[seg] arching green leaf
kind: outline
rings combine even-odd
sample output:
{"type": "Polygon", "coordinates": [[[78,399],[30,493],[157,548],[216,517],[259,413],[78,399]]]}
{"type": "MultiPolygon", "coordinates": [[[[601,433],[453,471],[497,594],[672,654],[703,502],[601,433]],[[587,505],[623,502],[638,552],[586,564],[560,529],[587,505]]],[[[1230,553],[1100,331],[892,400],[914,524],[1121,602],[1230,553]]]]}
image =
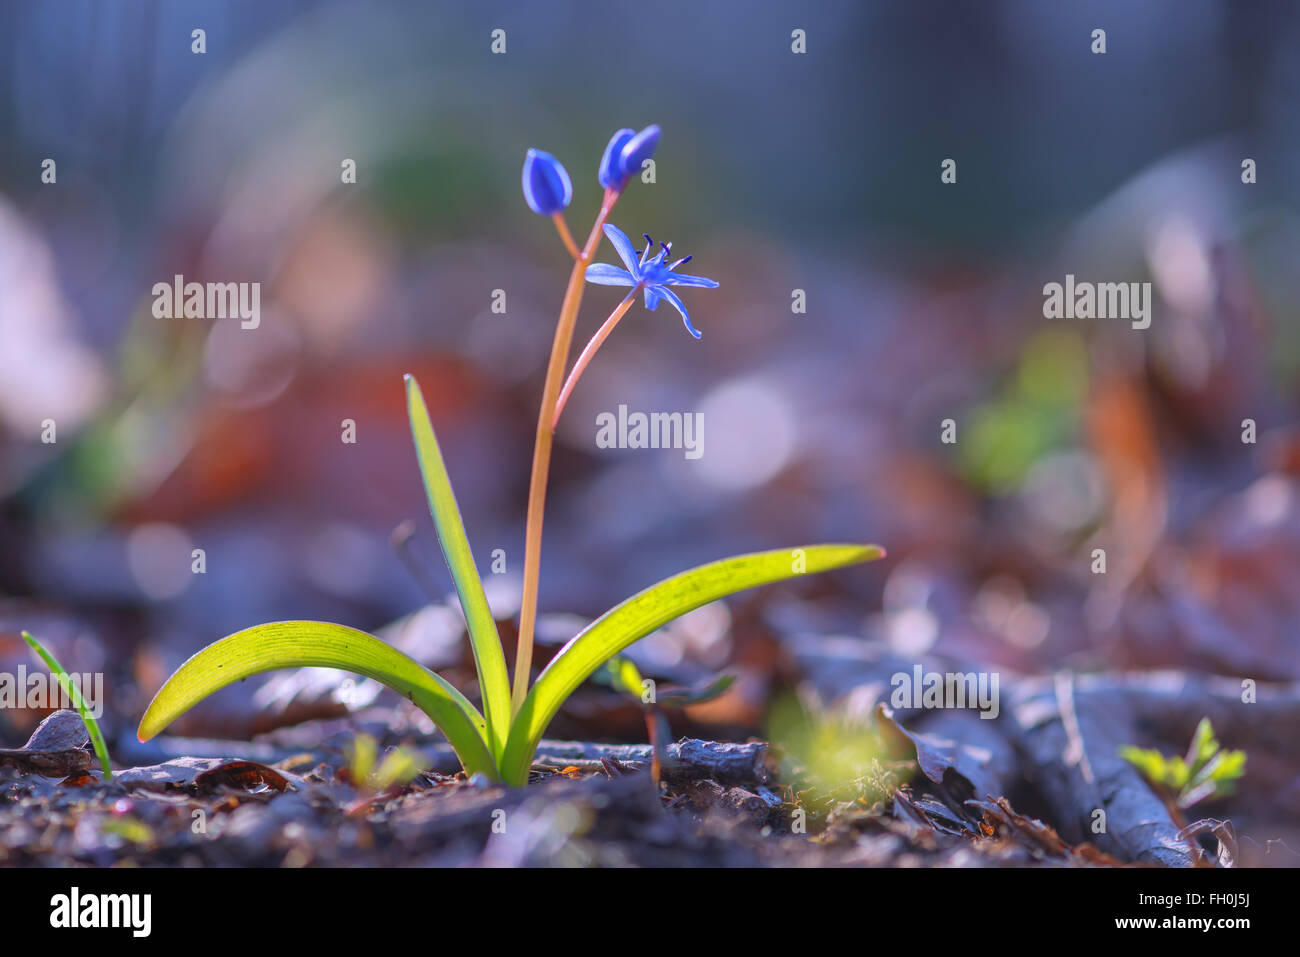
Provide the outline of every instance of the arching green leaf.
{"type": "Polygon", "coordinates": [[[754,586],[877,559],[886,554],[879,546],[831,544],[747,554],[707,564],[673,576],[641,592],[605,613],[564,646],[538,677],[512,724],[501,768],[507,784],[524,784],[537,744],[562,703],[604,662],[641,638],[680,615],[722,597],[754,586]]]}
{"type": "Polygon", "coordinates": [[[265,624],[242,630],[207,646],[182,664],[155,695],[140,723],[137,737],[147,741],[199,701],[221,688],[255,674],[290,667],[330,667],[354,672],[375,679],[405,696],[426,712],[443,732],[469,774],[480,771],[497,780],[497,765],[487,746],[484,720],[472,704],[448,682],[406,655],[367,633],[338,624],[310,621],[285,621],[265,624]]]}

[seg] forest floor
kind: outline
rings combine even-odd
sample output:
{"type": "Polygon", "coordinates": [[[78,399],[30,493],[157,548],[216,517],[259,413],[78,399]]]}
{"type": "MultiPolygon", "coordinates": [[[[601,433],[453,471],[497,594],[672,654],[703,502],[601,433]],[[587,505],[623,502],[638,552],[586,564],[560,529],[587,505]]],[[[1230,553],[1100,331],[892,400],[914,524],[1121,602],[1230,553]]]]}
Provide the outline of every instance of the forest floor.
{"type": "Polygon", "coordinates": [[[115,771],[113,783],[102,782],[77,715],[60,711],[23,747],[0,752],[0,864],[24,866],[592,866],[1294,866],[1300,863],[1295,819],[1285,823],[1300,698],[1291,686],[1264,687],[1249,708],[1237,705],[1234,685],[1174,674],[1101,677],[1058,676],[1016,682],[998,719],[982,721],[975,712],[869,709],[861,725],[872,737],[875,755],[856,777],[829,788],[812,780],[795,756],[759,741],[728,744],[684,738],[665,750],[660,783],[651,774],[649,746],[543,741],[528,787],[512,789],[459,774],[454,756],[438,736],[419,733],[409,708],[377,706],[349,717],[312,720],[241,741],[162,739],[155,747],[184,756],[115,771]],[[1255,781],[1210,818],[1182,821],[1117,753],[1116,742],[1137,737],[1172,740],[1206,713],[1228,740],[1249,736],[1255,781]],[[428,768],[403,782],[376,790],[353,779],[357,734],[372,735],[380,755],[398,745],[428,768]]]}

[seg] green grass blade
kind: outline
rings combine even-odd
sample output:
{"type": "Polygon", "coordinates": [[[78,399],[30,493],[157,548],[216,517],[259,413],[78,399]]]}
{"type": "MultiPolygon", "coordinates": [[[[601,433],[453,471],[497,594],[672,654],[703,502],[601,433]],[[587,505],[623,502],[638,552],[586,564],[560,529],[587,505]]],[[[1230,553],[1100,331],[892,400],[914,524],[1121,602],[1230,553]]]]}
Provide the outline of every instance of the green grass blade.
{"type": "Polygon", "coordinates": [[[501,641],[477,571],[458,507],[420,388],[412,375],[406,375],[409,418],[423,481],[445,559],[451,573],[465,617],[481,690],[489,744],[498,759],[503,751],[512,713],[509,681],[501,641]]]}
{"type": "Polygon", "coordinates": [[[563,701],[609,658],[678,616],[717,599],[750,587],[881,558],[885,550],[873,545],[815,545],[797,549],[785,549],[742,555],[700,566],[664,580],[611,609],[571,640],[541,672],[514,720],[502,762],[502,772],[507,784],[524,784],[538,742],[563,701]]]}
{"type": "Polygon", "coordinates": [[[45,663],[56,677],[64,691],[74,703],[86,726],[106,781],[112,781],[111,765],[106,745],[97,721],[90,713],[89,709],[81,693],[71,681],[66,670],[43,645],[28,632],[22,631],[22,637],[33,650],[45,663]]]}
{"type": "Polygon", "coordinates": [[[437,674],[370,634],[337,624],[309,621],[288,621],[264,624],[237,632],[205,647],[181,665],[156,694],[141,721],[138,732],[140,740],[148,740],[199,701],[219,689],[255,674],[289,667],[328,667],[350,671],[378,680],[411,700],[429,715],[446,736],[469,774],[480,770],[493,779],[499,778],[496,763],[487,746],[483,717],[461,693],[437,674]]]}

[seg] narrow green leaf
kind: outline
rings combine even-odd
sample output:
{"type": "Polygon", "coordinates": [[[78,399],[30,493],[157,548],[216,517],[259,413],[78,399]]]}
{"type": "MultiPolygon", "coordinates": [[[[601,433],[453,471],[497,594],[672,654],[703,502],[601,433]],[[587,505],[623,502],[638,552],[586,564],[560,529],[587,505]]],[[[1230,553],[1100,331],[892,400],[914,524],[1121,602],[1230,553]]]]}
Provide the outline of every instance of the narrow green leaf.
{"type": "Polygon", "coordinates": [[[1229,781],[1244,775],[1247,756],[1245,751],[1237,750],[1222,751],[1222,757],[1216,766],[1210,772],[1211,779],[1218,781],[1229,781]]]}
{"type": "Polygon", "coordinates": [[[1246,755],[1241,751],[1217,750],[1211,757],[1187,782],[1186,789],[1194,789],[1207,782],[1229,782],[1243,774],[1246,755]]]}
{"type": "Polygon", "coordinates": [[[22,637],[51,670],[59,684],[72,701],[80,714],[86,726],[106,781],[112,781],[111,765],[106,745],[97,721],[91,714],[87,705],[79,690],[71,681],[67,671],[42,644],[29,633],[23,630],[22,637]]]}
{"type": "Polygon", "coordinates": [[[480,771],[495,779],[499,777],[494,759],[487,746],[483,717],[455,687],[419,663],[370,634],[338,624],[310,621],[288,621],[263,624],[237,632],[205,647],[181,665],[156,694],[141,721],[137,736],[143,741],[152,738],[175,719],[211,693],[254,674],[290,667],[328,667],[350,671],[378,680],[411,700],[428,714],[445,735],[469,774],[480,771]]]}
{"type": "Polygon", "coordinates": [[[742,555],[700,566],[667,579],[643,591],[605,613],[564,646],[541,673],[513,721],[501,767],[506,782],[517,785],[524,783],[539,740],[563,701],[604,662],[644,636],[682,614],[727,595],[759,585],[877,559],[886,554],[879,546],[837,544],[778,550],[742,555]]]}
{"type": "Polygon", "coordinates": [[[1219,745],[1214,736],[1213,729],[1208,717],[1203,717],[1196,728],[1185,760],[1189,768],[1189,774],[1194,777],[1199,770],[1208,762],[1219,749],[1219,745]]]}
{"type": "Polygon", "coordinates": [[[378,757],[378,741],[369,734],[356,734],[352,741],[349,769],[353,783],[363,785],[368,782],[375,768],[378,757]]]}
{"type": "Polygon", "coordinates": [[[685,708],[709,702],[720,697],[728,691],[734,683],[736,675],[724,674],[705,685],[694,689],[671,690],[659,693],[658,702],[662,707],[677,708],[685,708]]]}
{"type": "Polygon", "coordinates": [[[640,702],[645,689],[644,679],[636,665],[631,659],[621,656],[614,656],[606,662],[596,675],[595,679],[609,684],[611,688],[640,702]]]}
{"type": "Polygon", "coordinates": [[[502,646],[467,539],[460,513],[420,388],[414,377],[408,374],[405,378],[411,427],[425,489],[445,559],[451,573],[465,617],[481,690],[489,745],[494,756],[499,758],[505,747],[504,736],[509,727],[511,712],[510,686],[502,646]]]}

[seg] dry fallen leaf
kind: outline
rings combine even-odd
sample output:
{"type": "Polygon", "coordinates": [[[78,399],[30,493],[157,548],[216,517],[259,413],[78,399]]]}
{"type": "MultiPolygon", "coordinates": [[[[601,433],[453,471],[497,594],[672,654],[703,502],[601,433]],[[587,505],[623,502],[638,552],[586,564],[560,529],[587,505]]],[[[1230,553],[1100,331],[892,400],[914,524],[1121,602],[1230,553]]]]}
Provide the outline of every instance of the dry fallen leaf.
{"type": "Polygon", "coordinates": [[[65,709],[52,713],[35,729],[25,745],[18,749],[0,749],[0,765],[11,764],[22,773],[35,773],[51,777],[63,777],[89,768],[92,756],[85,748],[90,739],[82,718],[77,712],[65,709]]]}
{"type": "Polygon", "coordinates": [[[302,789],[301,778],[257,762],[225,758],[202,758],[184,757],[151,766],[126,769],[115,773],[115,779],[129,790],[141,789],[160,793],[181,790],[203,794],[218,792],[226,788],[244,791],[255,791],[265,787],[278,792],[291,788],[302,789]]]}

